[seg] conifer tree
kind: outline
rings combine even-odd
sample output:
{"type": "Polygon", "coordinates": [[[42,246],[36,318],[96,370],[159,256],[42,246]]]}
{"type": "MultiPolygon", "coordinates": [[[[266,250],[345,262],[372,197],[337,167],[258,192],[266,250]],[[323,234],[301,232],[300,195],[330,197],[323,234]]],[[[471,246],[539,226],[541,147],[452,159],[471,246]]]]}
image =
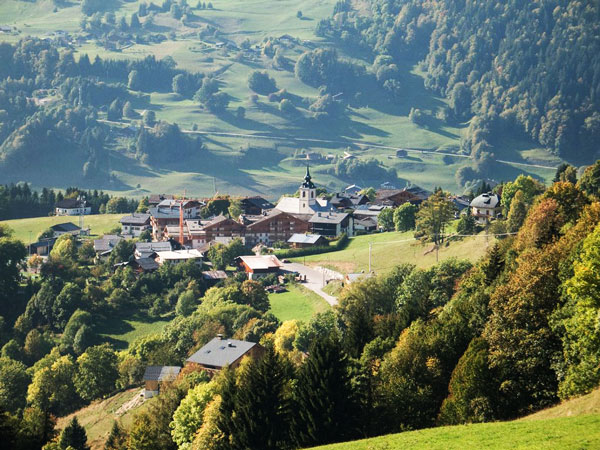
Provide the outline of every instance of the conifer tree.
{"type": "Polygon", "coordinates": [[[90,448],[87,444],[87,436],[84,428],[79,424],[76,415],[62,432],[59,439],[59,445],[61,449],[66,449],[71,446],[75,450],[89,450],[90,448]]]}
{"type": "Polygon", "coordinates": [[[294,433],[298,445],[303,446],[319,445],[352,439],[355,435],[357,411],[357,404],[349,376],[347,358],[342,349],[340,342],[334,335],[325,339],[318,340],[311,348],[310,355],[301,368],[295,395],[295,399],[298,410],[295,419],[294,433]]]}
{"type": "Polygon", "coordinates": [[[261,361],[251,361],[240,381],[236,395],[232,442],[234,448],[238,448],[262,450],[277,450],[289,448],[291,444],[290,436],[291,402],[288,394],[291,370],[290,364],[269,345],[261,361]]]}
{"type": "Polygon", "coordinates": [[[104,450],[125,450],[127,447],[127,435],[123,428],[119,425],[117,421],[113,421],[113,426],[104,447],[104,450]]]}

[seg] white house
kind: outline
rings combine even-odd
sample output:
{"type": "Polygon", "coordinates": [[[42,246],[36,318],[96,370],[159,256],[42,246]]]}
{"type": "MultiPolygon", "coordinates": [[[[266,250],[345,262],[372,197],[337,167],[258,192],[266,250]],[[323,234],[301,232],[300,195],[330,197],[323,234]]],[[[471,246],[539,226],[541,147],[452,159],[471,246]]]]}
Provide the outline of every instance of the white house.
{"type": "Polygon", "coordinates": [[[135,237],[139,237],[143,231],[147,230],[151,230],[150,219],[151,218],[150,214],[139,214],[134,213],[134,214],[126,216],[120,219],[120,221],[122,228],[122,235],[130,235],[135,237]]]}
{"type": "Polygon", "coordinates": [[[91,214],[91,206],[89,206],[85,200],[73,199],[65,199],[60,201],[55,204],[55,212],[57,216],[74,215],[87,215],[91,214]]]}
{"type": "Polygon", "coordinates": [[[156,252],[156,261],[161,265],[166,264],[164,263],[176,264],[190,260],[194,260],[196,264],[201,265],[202,263],[203,254],[199,250],[195,249],[191,249],[189,250],[180,250],[164,251],[156,252]]]}
{"type": "Polygon", "coordinates": [[[472,200],[470,204],[472,214],[479,223],[488,223],[491,219],[495,219],[502,212],[502,207],[500,204],[500,197],[496,194],[489,192],[480,195],[472,200]]]}

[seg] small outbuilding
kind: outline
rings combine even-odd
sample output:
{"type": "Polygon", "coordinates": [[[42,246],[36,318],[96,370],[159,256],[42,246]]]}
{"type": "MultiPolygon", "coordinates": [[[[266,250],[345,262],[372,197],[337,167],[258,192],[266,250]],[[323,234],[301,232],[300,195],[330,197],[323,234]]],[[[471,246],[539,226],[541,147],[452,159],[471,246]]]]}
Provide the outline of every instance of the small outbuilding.
{"type": "Polygon", "coordinates": [[[145,387],[144,390],[144,398],[150,398],[160,393],[161,385],[165,383],[171,383],[176,380],[181,370],[181,366],[147,366],[143,378],[145,387]]]}
{"type": "Polygon", "coordinates": [[[249,279],[254,279],[273,273],[278,273],[283,266],[283,263],[274,255],[258,255],[254,256],[240,256],[237,260],[240,266],[246,273],[249,279]]]}
{"type": "Polygon", "coordinates": [[[302,248],[320,246],[327,246],[329,242],[325,237],[317,234],[298,234],[293,234],[287,242],[294,248],[302,248]]]}

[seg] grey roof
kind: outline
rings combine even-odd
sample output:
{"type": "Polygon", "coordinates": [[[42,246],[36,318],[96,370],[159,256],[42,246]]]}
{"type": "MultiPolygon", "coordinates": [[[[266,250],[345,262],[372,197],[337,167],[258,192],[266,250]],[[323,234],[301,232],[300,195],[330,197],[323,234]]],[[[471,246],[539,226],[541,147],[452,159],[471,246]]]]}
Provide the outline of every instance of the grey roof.
{"type": "Polygon", "coordinates": [[[50,227],[52,230],[62,232],[67,232],[76,231],[80,230],[80,227],[79,227],[74,224],[70,222],[66,222],[66,223],[57,224],[50,227]]]}
{"type": "Polygon", "coordinates": [[[69,209],[80,208],[82,205],[87,206],[87,202],[85,201],[81,201],[77,199],[73,198],[67,198],[69,199],[64,199],[60,201],[55,204],[55,207],[60,208],[69,209]]]}
{"type": "Polygon", "coordinates": [[[110,252],[116,246],[119,241],[123,239],[121,236],[111,235],[106,235],[100,239],[94,240],[94,250],[97,252],[110,252]]]}
{"type": "Polygon", "coordinates": [[[258,196],[253,196],[255,197],[248,197],[241,200],[242,203],[247,203],[264,210],[272,209],[275,207],[272,203],[267,200],[263,198],[258,196]]]}
{"type": "Polygon", "coordinates": [[[209,280],[218,280],[227,279],[228,277],[227,273],[225,271],[221,270],[215,270],[213,271],[203,271],[202,274],[204,279],[209,280]]]}
{"type": "Polygon", "coordinates": [[[243,356],[257,344],[250,342],[231,339],[223,339],[219,337],[215,337],[199,350],[187,359],[187,362],[195,363],[206,366],[217,368],[221,368],[236,361],[243,356]]]}
{"type": "Polygon", "coordinates": [[[174,381],[177,377],[181,370],[181,366],[147,366],[143,378],[144,381],[174,381]]]}
{"type": "Polygon", "coordinates": [[[336,224],[340,223],[350,215],[347,213],[328,212],[326,213],[317,213],[310,218],[309,223],[325,223],[336,224]]]}
{"type": "Polygon", "coordinates": [[[143,258],[139,258],[135,260],[135,264],[139,265],[140,268],[145,271],[157,270],[159,268],[159,264],[153,259],[151,258],[145,257],[143,258]]]}
{"type": "Polygon", "coordinates": [[[485,193],[480,195],[473,200],[470,205],[471,207],[492,209],[498,207],[500,203],[500,197],[496,194],[489,193],[485,193]]]}
{"type": "Polygon", "coordinates": [[[150,214],[135,214],[134,212],[134,214],[122,217],[120,220],[120,223],[124,224],[143,225],[148,224],[150,220],[150,214]]]}
{"type": "Polygon", "coordinates": [[[318,234],[303,234],[295,233],[297,234],[293,234],[287,242],[289,243],[310,244],[315,244],[322,236],[318,234]]]}
{"type": "Polygon", "coordinates": [[[136,251],[142,254],[150,254],[154,252],[163,251],[171,251],[172,247],[171,242],[167,241],[161,241],[157,242],[137,242],[135,245],[136,251]]]}

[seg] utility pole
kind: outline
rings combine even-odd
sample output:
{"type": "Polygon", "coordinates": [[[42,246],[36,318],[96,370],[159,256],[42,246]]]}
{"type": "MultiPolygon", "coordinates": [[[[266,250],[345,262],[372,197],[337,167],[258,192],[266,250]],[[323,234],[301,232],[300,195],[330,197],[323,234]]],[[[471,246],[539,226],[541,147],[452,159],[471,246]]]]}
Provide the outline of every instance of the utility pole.
{"type": "Polygon", "coordinates": [[[31,251],[32,239],[31,235],[32,237],[32,231],[30,230],[28,231],[29,235],[29,249],[28,247],[29,252],[29,256],[31,256],[31,251]]]}
{"type": "Polygon", "coordinates": [[[369,242],[369,259],[368,272],[370,275],[371,271],[371,266],[372,248],[372,242],[369,242]]]}

